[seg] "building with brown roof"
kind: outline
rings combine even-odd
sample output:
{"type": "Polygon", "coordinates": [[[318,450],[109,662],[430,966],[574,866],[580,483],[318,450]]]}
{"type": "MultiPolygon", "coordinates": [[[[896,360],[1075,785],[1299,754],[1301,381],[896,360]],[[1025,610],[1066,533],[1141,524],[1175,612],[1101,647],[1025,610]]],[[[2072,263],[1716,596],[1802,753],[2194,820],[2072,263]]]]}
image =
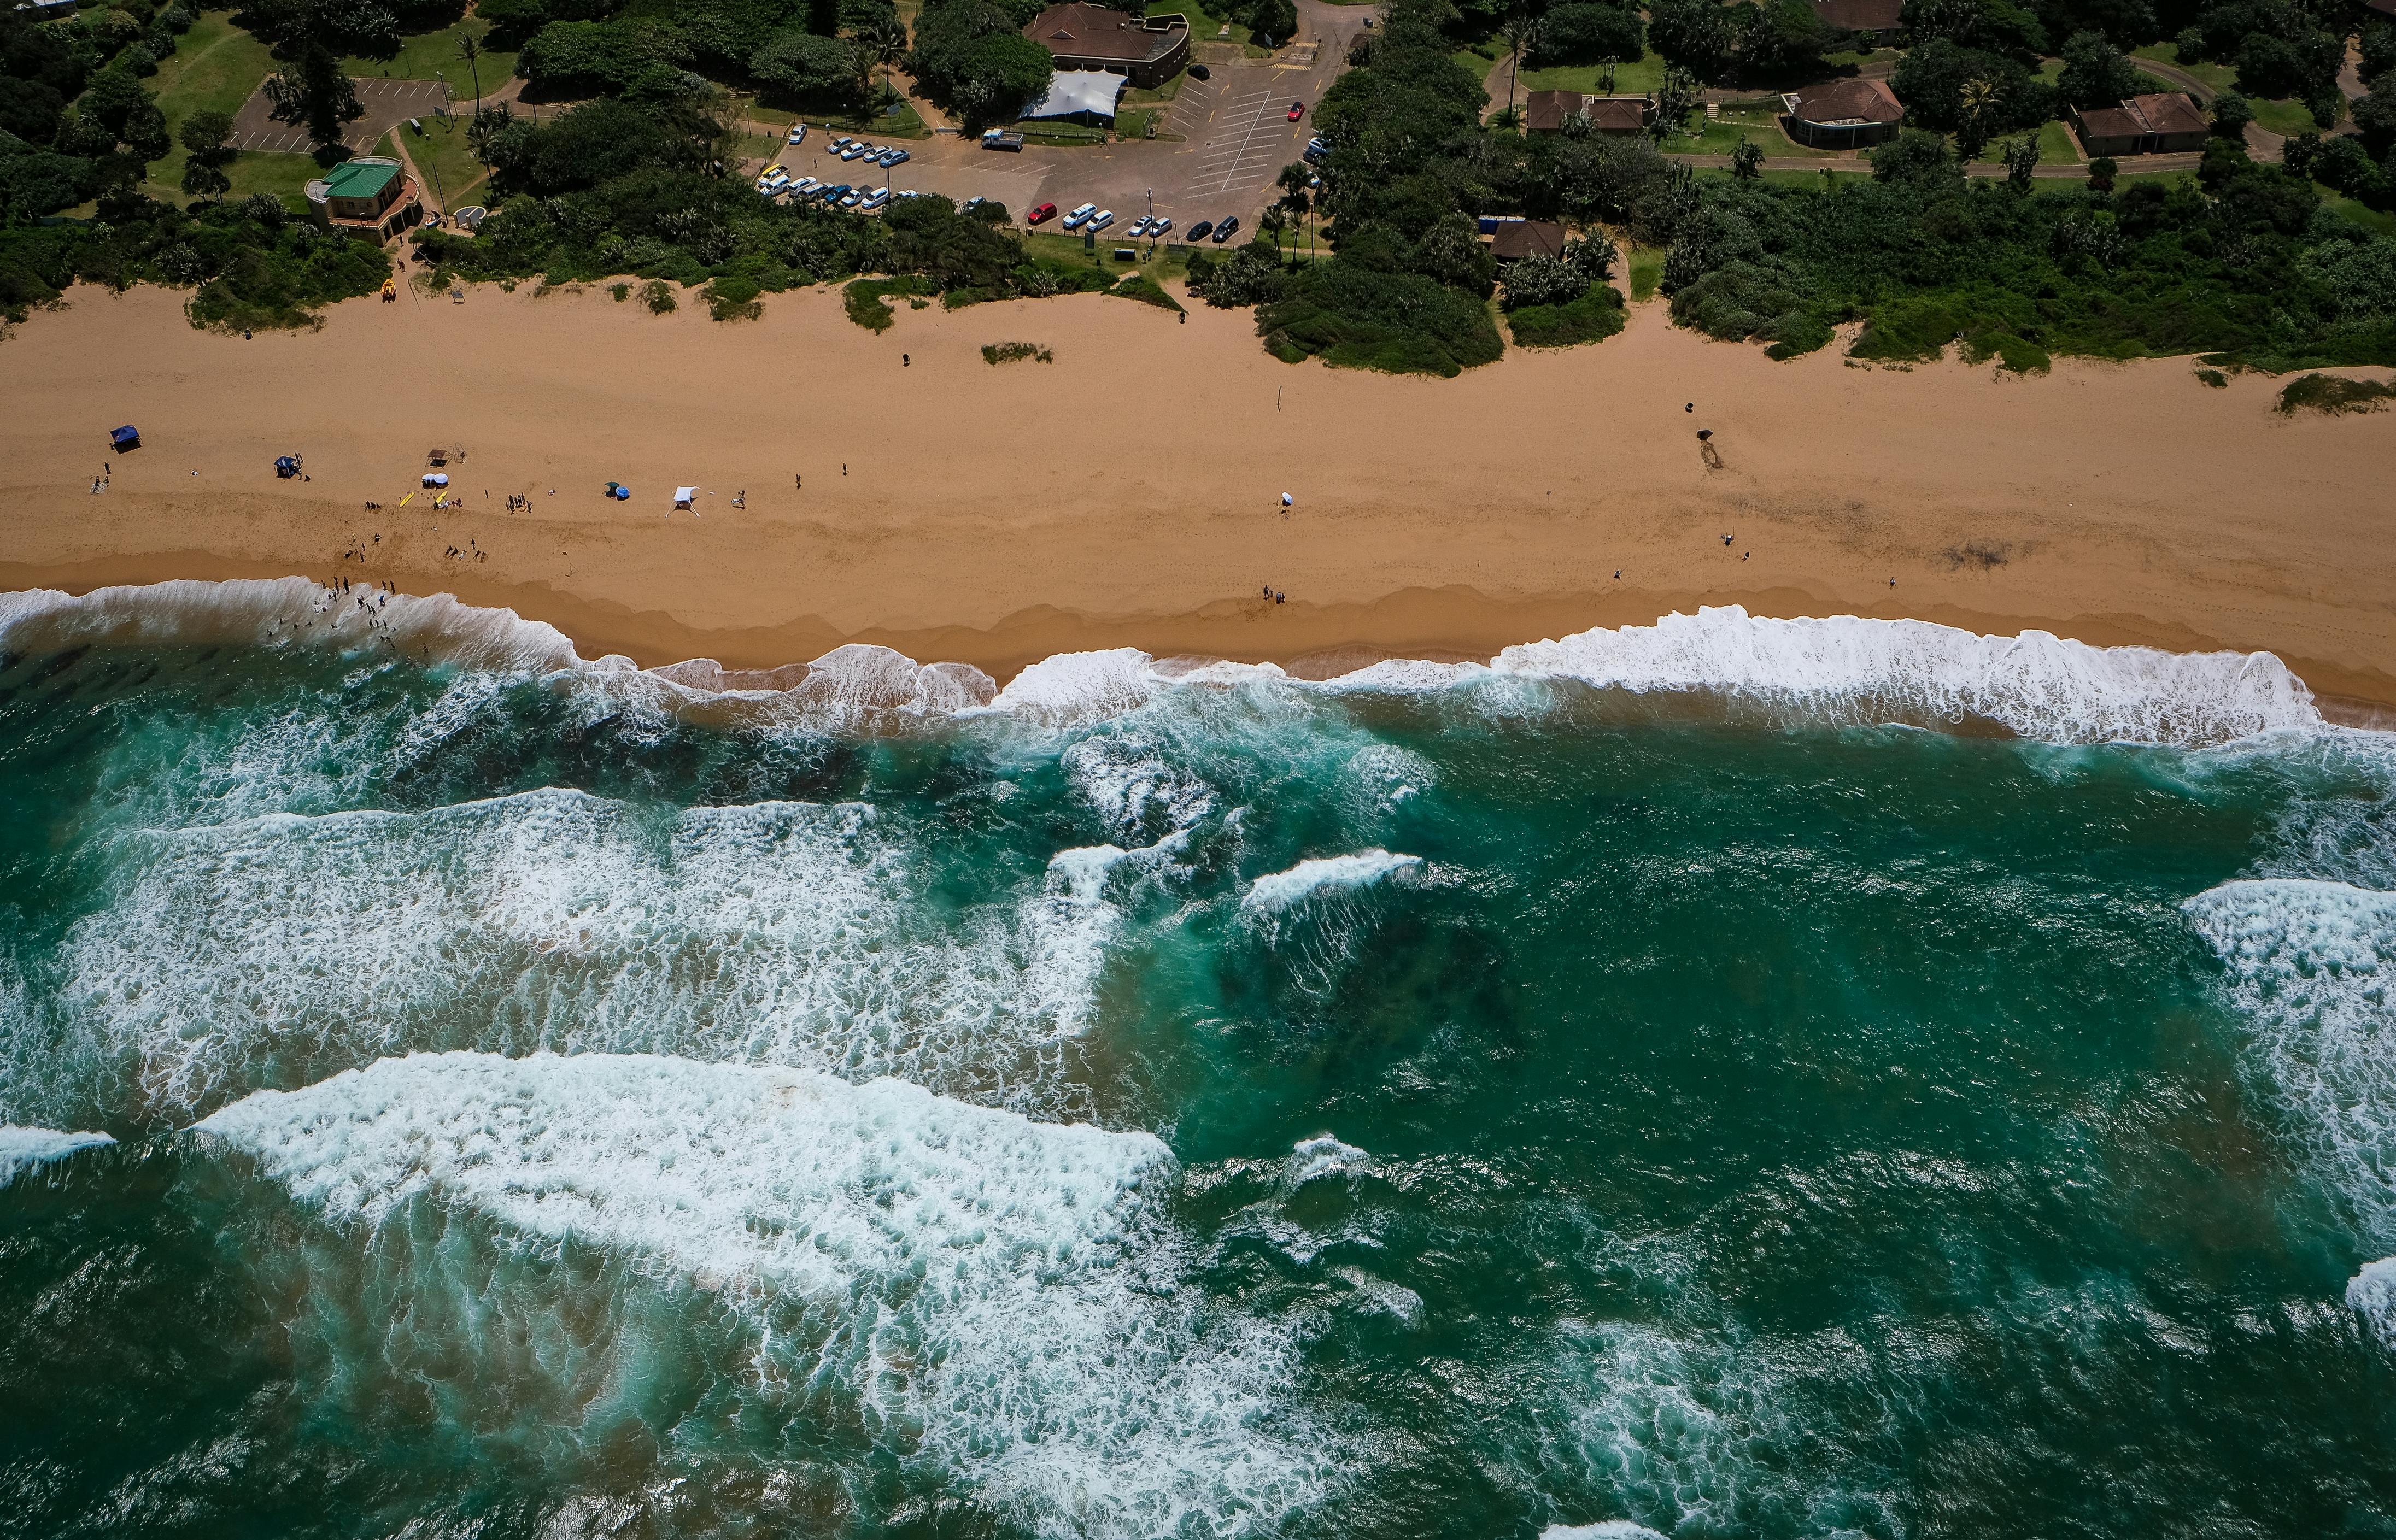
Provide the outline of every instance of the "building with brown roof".
{"type": "Polygon", "coordinates": [[[1178,15],[1139,18],[1075,0],[1043,10],[1024,30],[1024,34],[1051,50],[1058,71],[1103,71],[1127,76],[1134,86],[1152,89],[1181,72],[1190,62],[1191,29],[1185,18],[1178,15]]]}
{"type": "Polygon", "coordinates": [[[2069,116],[2084,155],[2091,158],[2174,152],[2202,152],[2210,137],[2210,123],[2192,100],[2183,92],[2150,93],[2123,100],[2118,109],[2072,110],[2069,116]]]}
{"type": "Polygon", "coordinates": [[[1851,76],[1784,95],[1783,126],[1794,141],[1819,149],[1844,150],[1880,143],[1897,137],[1905,109],[1884,81],[1851,76]]]}
{"type": "Polygon", "coordinates": [[[1593,96],[1575,91],[1547,90],[1531,92],[1526,99],[1524,124],[1529,132],[1561,132],[1569,118],[1586,116],[1595,133],[1616,135],[1634,135],[1644,132],[1655,108],[1649,97],[1593,96]]]}
{"type": "Polygon", "coordinates": [[[1563,226],[1555,223],[1524,219],[1506,219],[1498,222],[1492,239],[1492,253],[1500,263],[1533,255],[1561,257],[1565,244],[1566,232],[1563,226]]]}
{"type": "Polygon", "coordinates": [[[1886,41],[1902,30],[1901,15],[1903,0],[1813,0],[1812,7],[1818,20],[1828,27],[1867,34],[1879,41],[1886,41]]]}

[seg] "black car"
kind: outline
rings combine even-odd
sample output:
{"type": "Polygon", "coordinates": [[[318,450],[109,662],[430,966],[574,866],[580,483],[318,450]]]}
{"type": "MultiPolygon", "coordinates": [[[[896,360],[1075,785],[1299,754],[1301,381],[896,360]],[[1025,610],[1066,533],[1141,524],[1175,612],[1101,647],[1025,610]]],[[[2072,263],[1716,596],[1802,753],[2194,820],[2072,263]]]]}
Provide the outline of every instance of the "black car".
{"type": "Polygon", "coordinates": [[[1191,64],[1187,71],[1190,77],[1204,82],[1211,79],[1211,73],[1208,67],[1203,64],[1191,64]]]}
{"type": "MultiPolygon", "coordinates": [[[[1216,243],[1219,244],[1226,241],[1236,232],[1240,226],[1240,220],[1235,216],[1227,218],[1215,227],[1211,239],[1216,243]]],[[[1196,239],[1198,234],[1193,231],[1191,238],[1196,239]]]]}
{"type": "Polygon", "coordinates": [[[1210,221],[1201,219],[1186,232],[1186,239],[1191,243],[1205,239],[1214,228],[1210,221]]]}

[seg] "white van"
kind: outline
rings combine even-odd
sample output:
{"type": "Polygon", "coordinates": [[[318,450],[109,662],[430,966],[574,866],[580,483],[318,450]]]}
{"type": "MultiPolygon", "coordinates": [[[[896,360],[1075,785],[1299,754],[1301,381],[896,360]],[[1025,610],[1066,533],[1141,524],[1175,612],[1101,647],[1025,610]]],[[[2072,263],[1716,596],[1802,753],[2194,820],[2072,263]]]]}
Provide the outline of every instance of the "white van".
{"type": "Polygon", "coordinates": [[[1095,204],[1085,202],[1067,213],[1061,222],[1061,228],[1070,231],[1076,230],[1098,210],[1095,204]]]}

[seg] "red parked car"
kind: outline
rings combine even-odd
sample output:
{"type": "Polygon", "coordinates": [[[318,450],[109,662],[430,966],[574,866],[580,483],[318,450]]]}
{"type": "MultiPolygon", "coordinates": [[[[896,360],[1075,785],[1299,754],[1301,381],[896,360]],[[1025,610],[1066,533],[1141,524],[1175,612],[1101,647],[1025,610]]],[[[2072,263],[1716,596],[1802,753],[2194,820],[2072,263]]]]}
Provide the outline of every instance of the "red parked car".
{"type": "Polygon", "coordinates": [[[1299,121],[1302,117],[1305,110],[1302,101],[1294,101],[1287,114],[1288,121],[1295,122],[1299,121]]]}
{"type": "Polygon", "coordinates": [[[1058,210],[1057,206],[1052,201],[1039,204],[1027,214],[1027,225],[1036,225],[1056,217],[1058,210]]]}

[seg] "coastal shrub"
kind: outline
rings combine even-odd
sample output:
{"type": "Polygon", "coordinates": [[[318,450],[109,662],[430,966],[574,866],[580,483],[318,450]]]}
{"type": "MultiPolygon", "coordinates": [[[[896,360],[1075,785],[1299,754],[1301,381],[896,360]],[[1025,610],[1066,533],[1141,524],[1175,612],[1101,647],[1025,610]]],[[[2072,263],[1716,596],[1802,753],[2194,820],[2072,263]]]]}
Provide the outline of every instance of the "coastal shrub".
{"type": "Polygon", "coordinates": [[[2306,410],[2329,416],[2379,411],[2386,401],[2396,397],[2396,385],[2310,372],[2287,384],[2280,393],[2277,410],[2283,416],[2306,410]]]}
{"type": "Polygon", "coordinates": [[[877,332],[885,331],[896,323],[888,299],[890,296],[904,297],[928,291],[921,280],[909,276],[856,280],[844,286],[845,312],[852,322],[877,332]]]}
{"type": "Polygon", "coordinates": [[[1110,295],[1132,299],[1180,313],[1185,308],[1153,280],[1141,273],[1133,272],[1106,291],[1110,295]]]}
{"type": "Polygon", "coordinates": [[[2195,371],[2195,377],[2201,385],[2214,389],[2227,389],[2229,382],[2227,375],[2221,370],[2211,368],[2200,368],[2195,371]]]}
{"type": "Polygon", "coordinates": [[[1053,352],[1046,346],[1029,342],[1013,341],[1002,343],[983,345],[980,351],[985,362],[994,366],[1003,363],[1032,360],[1046,363],[1053,362],[1053,352]]]}
{"type": "Polygon", "coordinates": [[[1598,341],[1621,332],[1627,323],[1627,309],[1618,292],[1607,285],[1591,285],[1580,298],[1562,304],[1520,307],[1508,313],[1508,325],[1514,341],[1525,347],[1560,348],[1598,341]]]}
{"type": "Polygon", "coordinates": [[[1280,354],[1294,350],[1337,366],[1453,377],[1464,368],[1496,361],[1504,349],[1485,304],[1479,297],[1419,274],[1380,272],[1335,260],[1315,265],[1293,280],[1286,297],[1258,309],[1258,330],[1280,354]]]}
{"type": "Polygon", "coordinates": [[[671,313],[678,310],[678,300],[671,286],[662,281],[653,280],[644,285],[641,291],[643,303],[651,313],[660,315],[671,313]]]}
{"type": "Polygon", "coordinates": [[[762,305],[758,297],[762,291],[759,285],[751,279],[738,274],[731,274],[712,279],[700,292],[709,308],[711,318],[719,322],[759,319],[762,315],[762,305]]]}

